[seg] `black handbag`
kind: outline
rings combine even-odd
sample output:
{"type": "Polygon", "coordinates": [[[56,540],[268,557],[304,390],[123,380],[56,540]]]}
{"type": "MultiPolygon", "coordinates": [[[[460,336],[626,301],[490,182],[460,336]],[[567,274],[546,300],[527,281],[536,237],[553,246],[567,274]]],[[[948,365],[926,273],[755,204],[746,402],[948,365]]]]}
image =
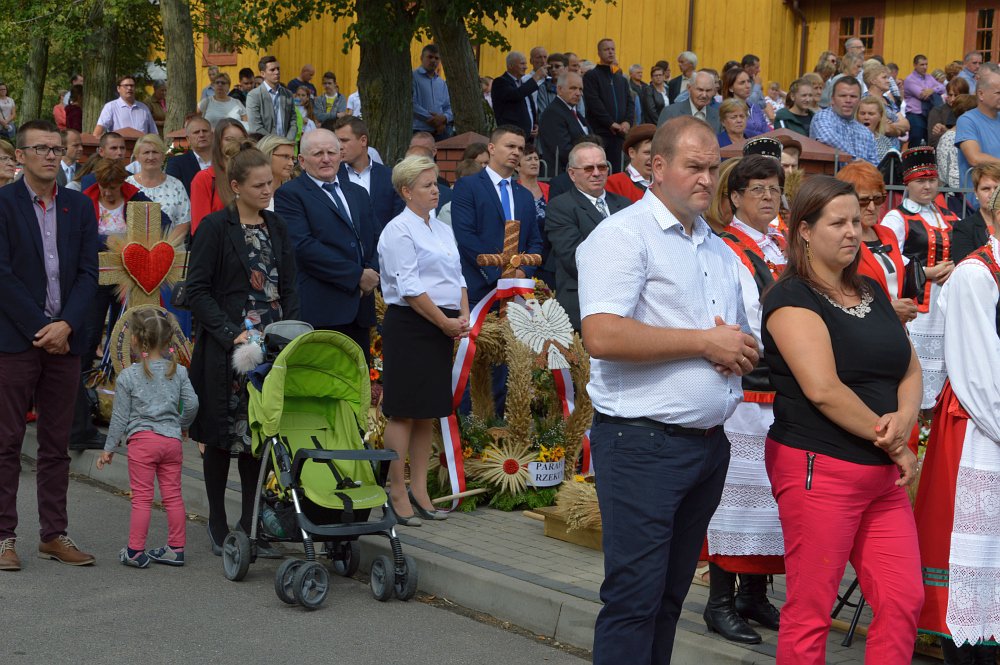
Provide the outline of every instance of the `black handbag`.
{"type": "Polygon", "coordinates": [[[904,269],[904,280],[903,284],[902,297],[914,299],[918,302],[922,303],[926,280],[926,275],[922,263],[915,257],[909,257],[910,261],[904,269]]]}

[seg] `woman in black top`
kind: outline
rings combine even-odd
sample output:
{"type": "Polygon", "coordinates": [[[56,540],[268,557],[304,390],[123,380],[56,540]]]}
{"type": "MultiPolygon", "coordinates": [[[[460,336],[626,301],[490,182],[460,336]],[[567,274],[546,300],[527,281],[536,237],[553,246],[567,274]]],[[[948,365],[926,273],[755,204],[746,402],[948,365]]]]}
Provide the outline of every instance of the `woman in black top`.
{"type": "MultiPolygon", "coordinates": [[[[203,218],[192,244],[187,282],[190,303],[195,322],[195,343],[189,376],[203,404],[191,429],[191,437],[205,446],[203,466],[209,509],[209,533],[214,554],[221,554],[221,545],[229,531],[224,499],[231,457],[237,457],[242,492],[242,513],[238,526],[249,535],[260,462],[252,457],[247,407],[247,376],[232,366],[234,346],[248,342],[251,328],[261,333],[267,324],[284,319],[296,319],[299,315],[293,246],[288,237],[286,224],[274,213],[266,209],[271,200],[273,177],[270,160],[248,141],[228,162],[226,175],[235,196],[232,204],[203,218]]],[[[281,554],[258,543],[257,555],[267,557],[281,554]]]]}
{"type": "Polygon", "coordinates": [[[823,664],[832,608],[847,561],[851,561],[875,618],[868,631],[866,661],[876,663],[909,663],[916,634],[916,622],[923,600],[916,528],[904,486],[913,481],[917,459],[905,445],[917,417],[921,395],[921,370],[915,354],[886,294],[871,279],[857,275],[861,237],[860,206],[852,185],[826,176],[815,176],[804,183],[791,206],[787,269],[763,300],[763,344],[776,394],[773,422],[765,448],[766,467],[779,512],[785,542],[788,599],[782,610],[776,661],[781,664],[823,664]]]}

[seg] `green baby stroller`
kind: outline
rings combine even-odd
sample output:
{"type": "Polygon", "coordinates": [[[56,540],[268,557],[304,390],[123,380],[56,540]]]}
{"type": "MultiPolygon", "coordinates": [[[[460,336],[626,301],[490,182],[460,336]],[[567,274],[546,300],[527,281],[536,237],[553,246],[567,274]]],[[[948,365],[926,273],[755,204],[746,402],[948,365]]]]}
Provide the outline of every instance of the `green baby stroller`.
{"type": "Polygon", "coordinates": [[[382,466],[399,457],[394,451],[369,449],[363,438],[371,395],[368,369],[361,349],[345,335],[330,331],[311,331],[307,324],[285,321],[267,327],[264,338],[270,369],[265,363],[252,374],[249,389],[249,423],[252,431],[254,454],[264,458],[257,486],[251,534],[233,530],[223,543],[223,565],[227,579],[242,580],[256,557],[256,544],[259,534],[275,542],[303,542],[306,560],[288,558],[277,568],[274,591],[283,602],[315,610],[323,603],[330,589],[329,569],[317,561],[316,543],[321,543],[335,573],[348,577],[356,574],[360,559],[359,535],[382,535],[389,539],[393,556],[379,555],[371,564],[370,587],[375,598],[383,602],[394,595],[405,601],[415,596],[418,575],[414,558],[403,554],[395,529],[396,520],[388,505],[382,466]],[[371,510],[381,506],[382,518],[369,522],[371,510]],[[275,479],[267,482],[271,470],[275,479]]]}

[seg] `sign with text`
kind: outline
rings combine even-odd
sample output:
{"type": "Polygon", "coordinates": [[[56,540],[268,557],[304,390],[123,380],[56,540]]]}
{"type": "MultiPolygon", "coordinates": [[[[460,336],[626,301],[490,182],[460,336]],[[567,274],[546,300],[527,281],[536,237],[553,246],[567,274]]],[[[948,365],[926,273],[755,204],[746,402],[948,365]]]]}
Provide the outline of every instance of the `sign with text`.
{"type": "Polygon", "coordinates": [[[554,486],[560,484],[564,478],[565,459],[553,462],[528,462],[528,472],[530,477],[529,484],[537,488],[554,486]]]}

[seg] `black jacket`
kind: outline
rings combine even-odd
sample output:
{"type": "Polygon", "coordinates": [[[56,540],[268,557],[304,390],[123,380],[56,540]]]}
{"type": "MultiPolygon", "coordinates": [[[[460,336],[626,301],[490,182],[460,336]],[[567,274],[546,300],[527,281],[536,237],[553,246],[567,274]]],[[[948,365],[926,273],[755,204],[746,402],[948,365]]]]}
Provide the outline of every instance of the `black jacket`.
{"type": "MultiPolygon", "coordinates": [[[[550,199],[546,209],[546,236],[552,246],[549,264],[556,276],[557,299],[569,315],[575,329],[580,331],[581,321],[578,288],[578,275],[575,256],[577,248],[603,220],[595,205],[574,186],[570,191],[550,199]]],[[[631,201],[625,197],[606,191],[605,201],[611,215],[631,205],[631,201]]]]}
{"type": "Polygon", "coordinates": [[[977,212],[959,221],[954,225],[953,230],[951,256],[956,264],[989,241],[989,235],[986,224],[981,212],[977,212]]]}
{"type": "MultiPolygon", "coordinates": [[[[230,357],[235,338],[243,331],[242,316],[250,288],[250,269],[244,234],[237,212],[228,207],[204,217],[193,239],[186,282],[191,309],[195,322],[195,343],[189,375],[200,401],[199,413],[191,429],[191,436],[199,442],[218,447],[228,447],[229,442],[227,413],[231,390],[230,357]]],[[[293,320],[301,317],[296,282],[294,248],[289,240],[286,225],[277,214],[264,210],[263,214],[268,230],[274,255],[278,261],[279,289],[283,318],[293,320]]]]}
{"type": "MultiPolygon", "coordinates": [[[[666,105],[663,99],[656,91],[651,83],[643,88],[640,100],[642,111],[642,123],[657,124],[661,112],[666,105]]],[[[669,91],[667,88],[666,92],[669,100],[669,91]]]]}
{"type": "Polygon", "coordinates": [[[617,123],[634,120],[634,107],[630,103],[628,81],[620,72],[613,73],[608,65],[598,65],[583,76],[584,88],[584,98],[588,120],[594,133],[603,137],[612,135],[611,125],[617,123]]]}
{"type": "Polygon", "coordinates": [[[580,123],[585,127],[589,127],[585,118],[581,116],[578,122],[572,111],[561,98],[554,99],[542,114],[539,125],[538,142],[539,150],[548,167],[548,173],[550,177],[565,170],[569,153],[575,140],[586,133],[580,123]]]}
{"type": "Polygon", "coordinates": [[[506,125],[512,125],[520,127],[530,139],[532,129],[534,124],[539,122],[532,95],[538,88],[538,82],[532,78],[518,85],[513,76],[506,72],[494,80],[491,91],[494,114],[497,126],[506,125]],[[529,104],[531,109],[530,114],[528,109],[529,104]]]}

